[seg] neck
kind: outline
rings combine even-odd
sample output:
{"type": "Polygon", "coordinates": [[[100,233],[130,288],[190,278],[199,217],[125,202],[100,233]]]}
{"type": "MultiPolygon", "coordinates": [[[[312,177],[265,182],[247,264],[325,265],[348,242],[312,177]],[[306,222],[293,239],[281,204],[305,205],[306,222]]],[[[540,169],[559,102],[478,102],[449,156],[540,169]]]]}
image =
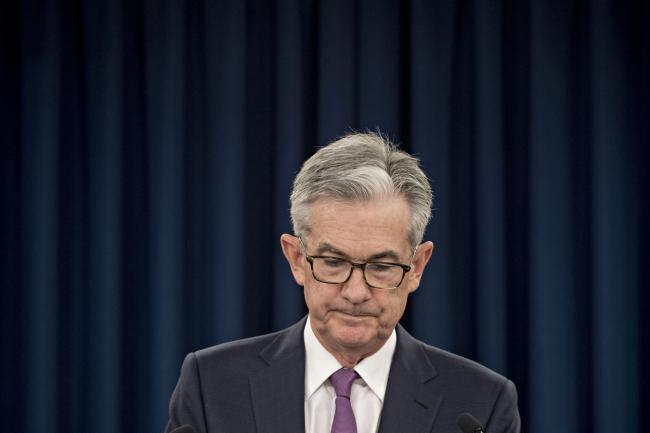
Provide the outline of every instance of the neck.
{"type": "Polygon", "coordinates": [[[311,327],[316,338],[320,343],[340,364],[343,368],[353,368],[364,359],[374,354],[381,348],[385,341],[375,347],[369,349],[368,347],[358,348],[349,348],[338,345],[332,345],[325,339],[321,337],[319,330],[310,324],[311,327]]]}
{"type": "Polygon", "coordinates": [[[353,368],[363,359],[368,355],[364,356],[360,356],[352,355],[348,353],[340,353],[334,352],[328,349],[329,352],[335,357],[342,367],[347,368],[353,368]]]}

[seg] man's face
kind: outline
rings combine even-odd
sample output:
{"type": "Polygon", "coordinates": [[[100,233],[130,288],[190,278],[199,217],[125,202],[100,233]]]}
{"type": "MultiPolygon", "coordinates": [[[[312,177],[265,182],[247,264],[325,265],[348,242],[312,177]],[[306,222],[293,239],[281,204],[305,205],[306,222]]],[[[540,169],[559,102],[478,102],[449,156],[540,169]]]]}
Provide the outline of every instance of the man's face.
{"type": "Polygon", "coordinates": [[[355,269],[347,282],[340,284],[326,284],[314,279],[310,266],[302,253],[298,239],[285,234],[282,239],[283,248],[291,265],[296,282],[304,287],[304,294],[314,332],[321,343],[338,358],[336,354],[358,360],[375,352],[384,344],[404,312],[408,294],[417,289],[422,272],[431,254],[432,244],[428,242],[421,245],[412,262],[413,252],[408,242],[410,212],[406,201],[399,197],[368,202],[344,203],[324,199],[316,202],[310,208],[310,233],[304,240],[306,254],[340,257],[356,262],[379,261],[407,264],[412,264],[413,268],[396,289],[377,289],[366,286],[361,269],[355,269]]]}

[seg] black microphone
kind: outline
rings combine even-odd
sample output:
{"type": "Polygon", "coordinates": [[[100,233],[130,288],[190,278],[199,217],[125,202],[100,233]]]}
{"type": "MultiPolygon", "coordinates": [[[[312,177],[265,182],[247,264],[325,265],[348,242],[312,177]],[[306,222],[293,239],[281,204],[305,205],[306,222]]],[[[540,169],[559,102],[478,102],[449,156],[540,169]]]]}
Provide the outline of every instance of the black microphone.
{"type": "Polygon", "coordinates": [[[193,433],[195,432],[192,426],[188,425],[185,425],[178,427],[171,431],[170,433],[193,433]]]}
{"type": "Polygon", "coordinates": [[[463,433],[483,433],[485,432],[482,425],[480,423],[474,416],[468,413],[462,413],[457,420],[457,426],[461,429],[463,433]]]}

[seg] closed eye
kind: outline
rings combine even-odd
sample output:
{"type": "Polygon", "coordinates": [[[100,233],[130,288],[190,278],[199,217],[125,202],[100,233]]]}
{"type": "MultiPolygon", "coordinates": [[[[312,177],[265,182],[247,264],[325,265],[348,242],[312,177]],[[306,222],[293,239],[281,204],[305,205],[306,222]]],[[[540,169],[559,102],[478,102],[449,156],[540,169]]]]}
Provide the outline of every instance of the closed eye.
{"type": "Polygon", "coordinates": [[[319,259],[322,260],[325,265],[331,268],[333,268],[345,266],[346,262],[345,260],[333,257],[323,257],[319,259]]]}
{"type": "Polygon", "coordinates": [[[395,266],[393,265],[381,263],[368,263],[367,267],[373,272],[385,272],[390,270],[394,268],[395,266]]]}

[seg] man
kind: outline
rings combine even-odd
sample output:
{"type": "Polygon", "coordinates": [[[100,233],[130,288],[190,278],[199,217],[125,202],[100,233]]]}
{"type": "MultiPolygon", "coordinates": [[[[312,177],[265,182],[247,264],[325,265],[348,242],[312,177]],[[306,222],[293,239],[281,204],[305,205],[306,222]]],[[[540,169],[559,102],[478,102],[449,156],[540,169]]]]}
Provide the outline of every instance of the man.
{"type": "Polygon", "coordinates": [[[295,180],[290,201],[294,235],[281,235],[281,245],[297,284],[303,286],[308,316],[284,331],[224,344],[189,354],[183,364],[181,375],[170,402],[170,420],[166,431],[188,423],[198,432],[294,432],[319,433],[460,432],[457,422],[460,413],[469,412],[491,433],[519,433],[520,424],[515,387],[512,382],[476,363],[427,345],[411,337],[399,324],[409,294],[416,290],[433,249],[433,243],[421,241],[430,216],[432,197],[429,183],[415,158],[395,148],[378,134],[350,134],[319,150],[305,162],[295,180]]]}

